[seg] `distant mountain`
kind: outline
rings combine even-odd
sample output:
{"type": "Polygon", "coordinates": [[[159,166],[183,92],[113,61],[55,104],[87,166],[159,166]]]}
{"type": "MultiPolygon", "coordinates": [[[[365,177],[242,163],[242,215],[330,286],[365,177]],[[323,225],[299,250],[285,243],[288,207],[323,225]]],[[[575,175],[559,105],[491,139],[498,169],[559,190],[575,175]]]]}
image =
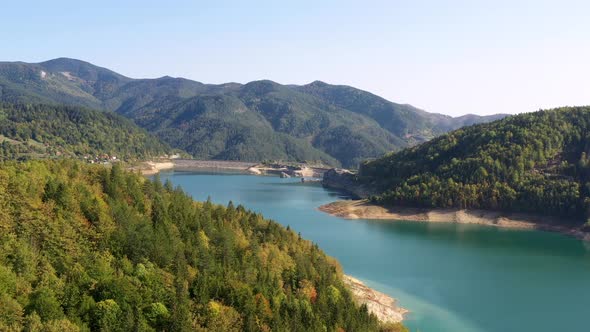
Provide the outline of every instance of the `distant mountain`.
{"type": "Polygon", "coordinates": [[[36,64],[31,64],[19,62],[0,62],[0,96],[3,101],[16,102],[51,102],[86,106],[96,108],[102,108],[102,97],[117,90],[125,84],[132,80],[106,69],[81,61],[62,58],[36,64]]]}
{"type": "Polygon", "coordinates": [[[412,106],[393,103],[371,93],[347,86],[332,85],[317,81],[303,86],[283,85],[270,81],[256,81],[245,84],[231,83],[218,85],[206,84],[181,78],[164,77],[156,79],[132,79],[103,68],[78,60],[62,58],[36,64],[17,62],[0,62],[0,100],[13,102],[36,103],[55,103],[84,106],[114,111],[130,118],[162,139],[173,147],[183,149],[197,158],[239,160],[314,160],[347,167],[356,167],[360,161],[428,140],[440,134],[465,125],[495,120],[506,115],[483,116],[471,115],[456,118],[426,112],[412,106]]]}
{"type": "Polygon", "coordinates": [[[370,198],[376,203],[385,205],[451,208],[470,208],[533,213],[566,217],[564,224],[573,219],[581,224],[590,220],[590,119],[590,107],[568,107],[511,116],[491,123],[475,125],[447,133],[421,145],[405,149],[361,165],[356,184],[352,183],[351,187],[357,185],[372,189],[375,194],[370,198]]]}

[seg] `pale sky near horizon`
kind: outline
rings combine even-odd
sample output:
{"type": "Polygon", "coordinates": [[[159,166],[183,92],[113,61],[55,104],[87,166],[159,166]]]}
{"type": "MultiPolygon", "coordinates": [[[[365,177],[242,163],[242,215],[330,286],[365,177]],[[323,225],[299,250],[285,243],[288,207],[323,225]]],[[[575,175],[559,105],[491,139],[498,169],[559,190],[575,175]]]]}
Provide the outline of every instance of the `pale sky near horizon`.
{"type": "Polygon", "coordinates": [[[1,61],[39,62],[58,57],[67,57],[81,59],[135,78],[169,76],[184,77],[206,83],[245,82],[261,79],[269,79],[285,84],[304,84],[317,80],[361,88],[398,103],[408,103],[428,111],[452,115],[530,112],[542,108],[570,105],[590,105],[590,1],[504,1],[438,1],[434,0],[394,1],[307,1],[134,1],[37,1],[3,1],[0,13],[1,61]]]}

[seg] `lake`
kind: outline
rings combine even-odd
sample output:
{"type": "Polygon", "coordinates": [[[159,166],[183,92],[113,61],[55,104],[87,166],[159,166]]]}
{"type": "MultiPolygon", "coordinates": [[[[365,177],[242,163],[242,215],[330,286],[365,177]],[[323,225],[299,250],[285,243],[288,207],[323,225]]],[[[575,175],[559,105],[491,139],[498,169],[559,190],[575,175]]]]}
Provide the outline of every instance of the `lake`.
{"type": "Polygon", "coordinates": [[[325,189],[316,183],[301,183],[299,179],[286,179],[238,174],[193,172],[167,172],[161,174],[162,180],[170,180],[198,200],[206,200],[209,196],[215,203],[226,204],[231,200],[293,229],[304,237],[316,243],[327,253],[340,261],[346,273],[363,280],[366,284],[397,299],[401,305],[411,311],[403,323],[413,331],[503,331],[586,331],[590,329],[587,318],[590,311],[590,244],[560,234],[535,231],[509,230],[476,225],[358,220],[347,220],[331,216],[317,210],[318,206],[343,198],[337,192],[325,189]]]}

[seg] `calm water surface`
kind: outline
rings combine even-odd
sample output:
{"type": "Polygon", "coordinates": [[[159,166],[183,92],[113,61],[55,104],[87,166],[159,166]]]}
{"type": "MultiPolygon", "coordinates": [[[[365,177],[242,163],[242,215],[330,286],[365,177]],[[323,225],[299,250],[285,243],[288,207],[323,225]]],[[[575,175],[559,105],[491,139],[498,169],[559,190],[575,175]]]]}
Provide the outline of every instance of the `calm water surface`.
{"type": "Polygon", "coordinates": [[[346,273],[361,279],[374,288],[397,298],[402,306],[411,311],[404,323],[413,331],[569,331],[590,331],[590,245],[558,234],[533,231],[506,230],[475,225],[436,224],[363,220],[347,220],[333,217],[316,210],[318,206],[341,198],[337,193],[323,188],[317,184],[301,184],[299,180],[244,175],[182,172],[161,173],[162,180],[169,179],[196,199],[205,200],[209,195],[214,202],[224,204],[231,200],[237,204],[241,204],[301,233],[303,237],[318,243],[323,250],[340,261],[346,273]]]}

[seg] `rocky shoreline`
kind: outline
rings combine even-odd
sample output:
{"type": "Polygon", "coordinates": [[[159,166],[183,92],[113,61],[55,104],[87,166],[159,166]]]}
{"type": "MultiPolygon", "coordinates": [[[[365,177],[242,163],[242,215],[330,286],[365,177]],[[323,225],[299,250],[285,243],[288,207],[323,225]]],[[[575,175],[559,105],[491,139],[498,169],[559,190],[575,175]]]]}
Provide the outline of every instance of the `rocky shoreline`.
{"type": "Polygon", "coordinates": [[[272,164],[260,164],[254,165],[248,168],[247,172],[254,175],[277,175],[286,178],[290,177],[309,178],[314,178],[318,179],[323,178],[324,174],[327,170],[327,168],[318,167],[314,167],[306,164],[292,165],[287,165],[274,163],[272,164]]]}
{"type": "Polygon", "coordinates": [[[468,209],[437,209],[398,207],[388,208],[372,204],[365,200],[349,200],[345,201],[338,201],[320,206],[319,210],[337,217],[348,219],[366,219],[399,221],[436,222],[474,224],[516,229],[532,229],[557,232],[571,236],[581,240],[590,241],[590,233],[583,230],[579,227],[568,227],[559,224],[559,220],[554,217],[517,213],[505,213],[494,211],[468,209]]]}
{"type": "Polygon", "coordinates": [[[219,170],[236,171],[254,175],[275,175],[283,177],[293,177],[321,179],[328,168],[304,164],[305,163],[289,165],[277,163],[268,164],[264,163],[233,161],[213,160],[170,159],[172,160],[151,161],[143,162],[139,165],[129,168],[131,171],[138,171],[145,175],[153,175],[158,173],[162,170],[177,170],[181,171],[202,170],[219,170]]]}
{"type": "Polygon", "coordinates": [[[399,323],[403,321],[405,314],[409,312],[407,309],[397,306],[396,300],[385,294],[368,287],[361,281],[353,277],[344,274],[343,279],[345,284],[351,292],[359,305],[365,304],[369,312],[375,315],[382,323],[399,323]]]}

